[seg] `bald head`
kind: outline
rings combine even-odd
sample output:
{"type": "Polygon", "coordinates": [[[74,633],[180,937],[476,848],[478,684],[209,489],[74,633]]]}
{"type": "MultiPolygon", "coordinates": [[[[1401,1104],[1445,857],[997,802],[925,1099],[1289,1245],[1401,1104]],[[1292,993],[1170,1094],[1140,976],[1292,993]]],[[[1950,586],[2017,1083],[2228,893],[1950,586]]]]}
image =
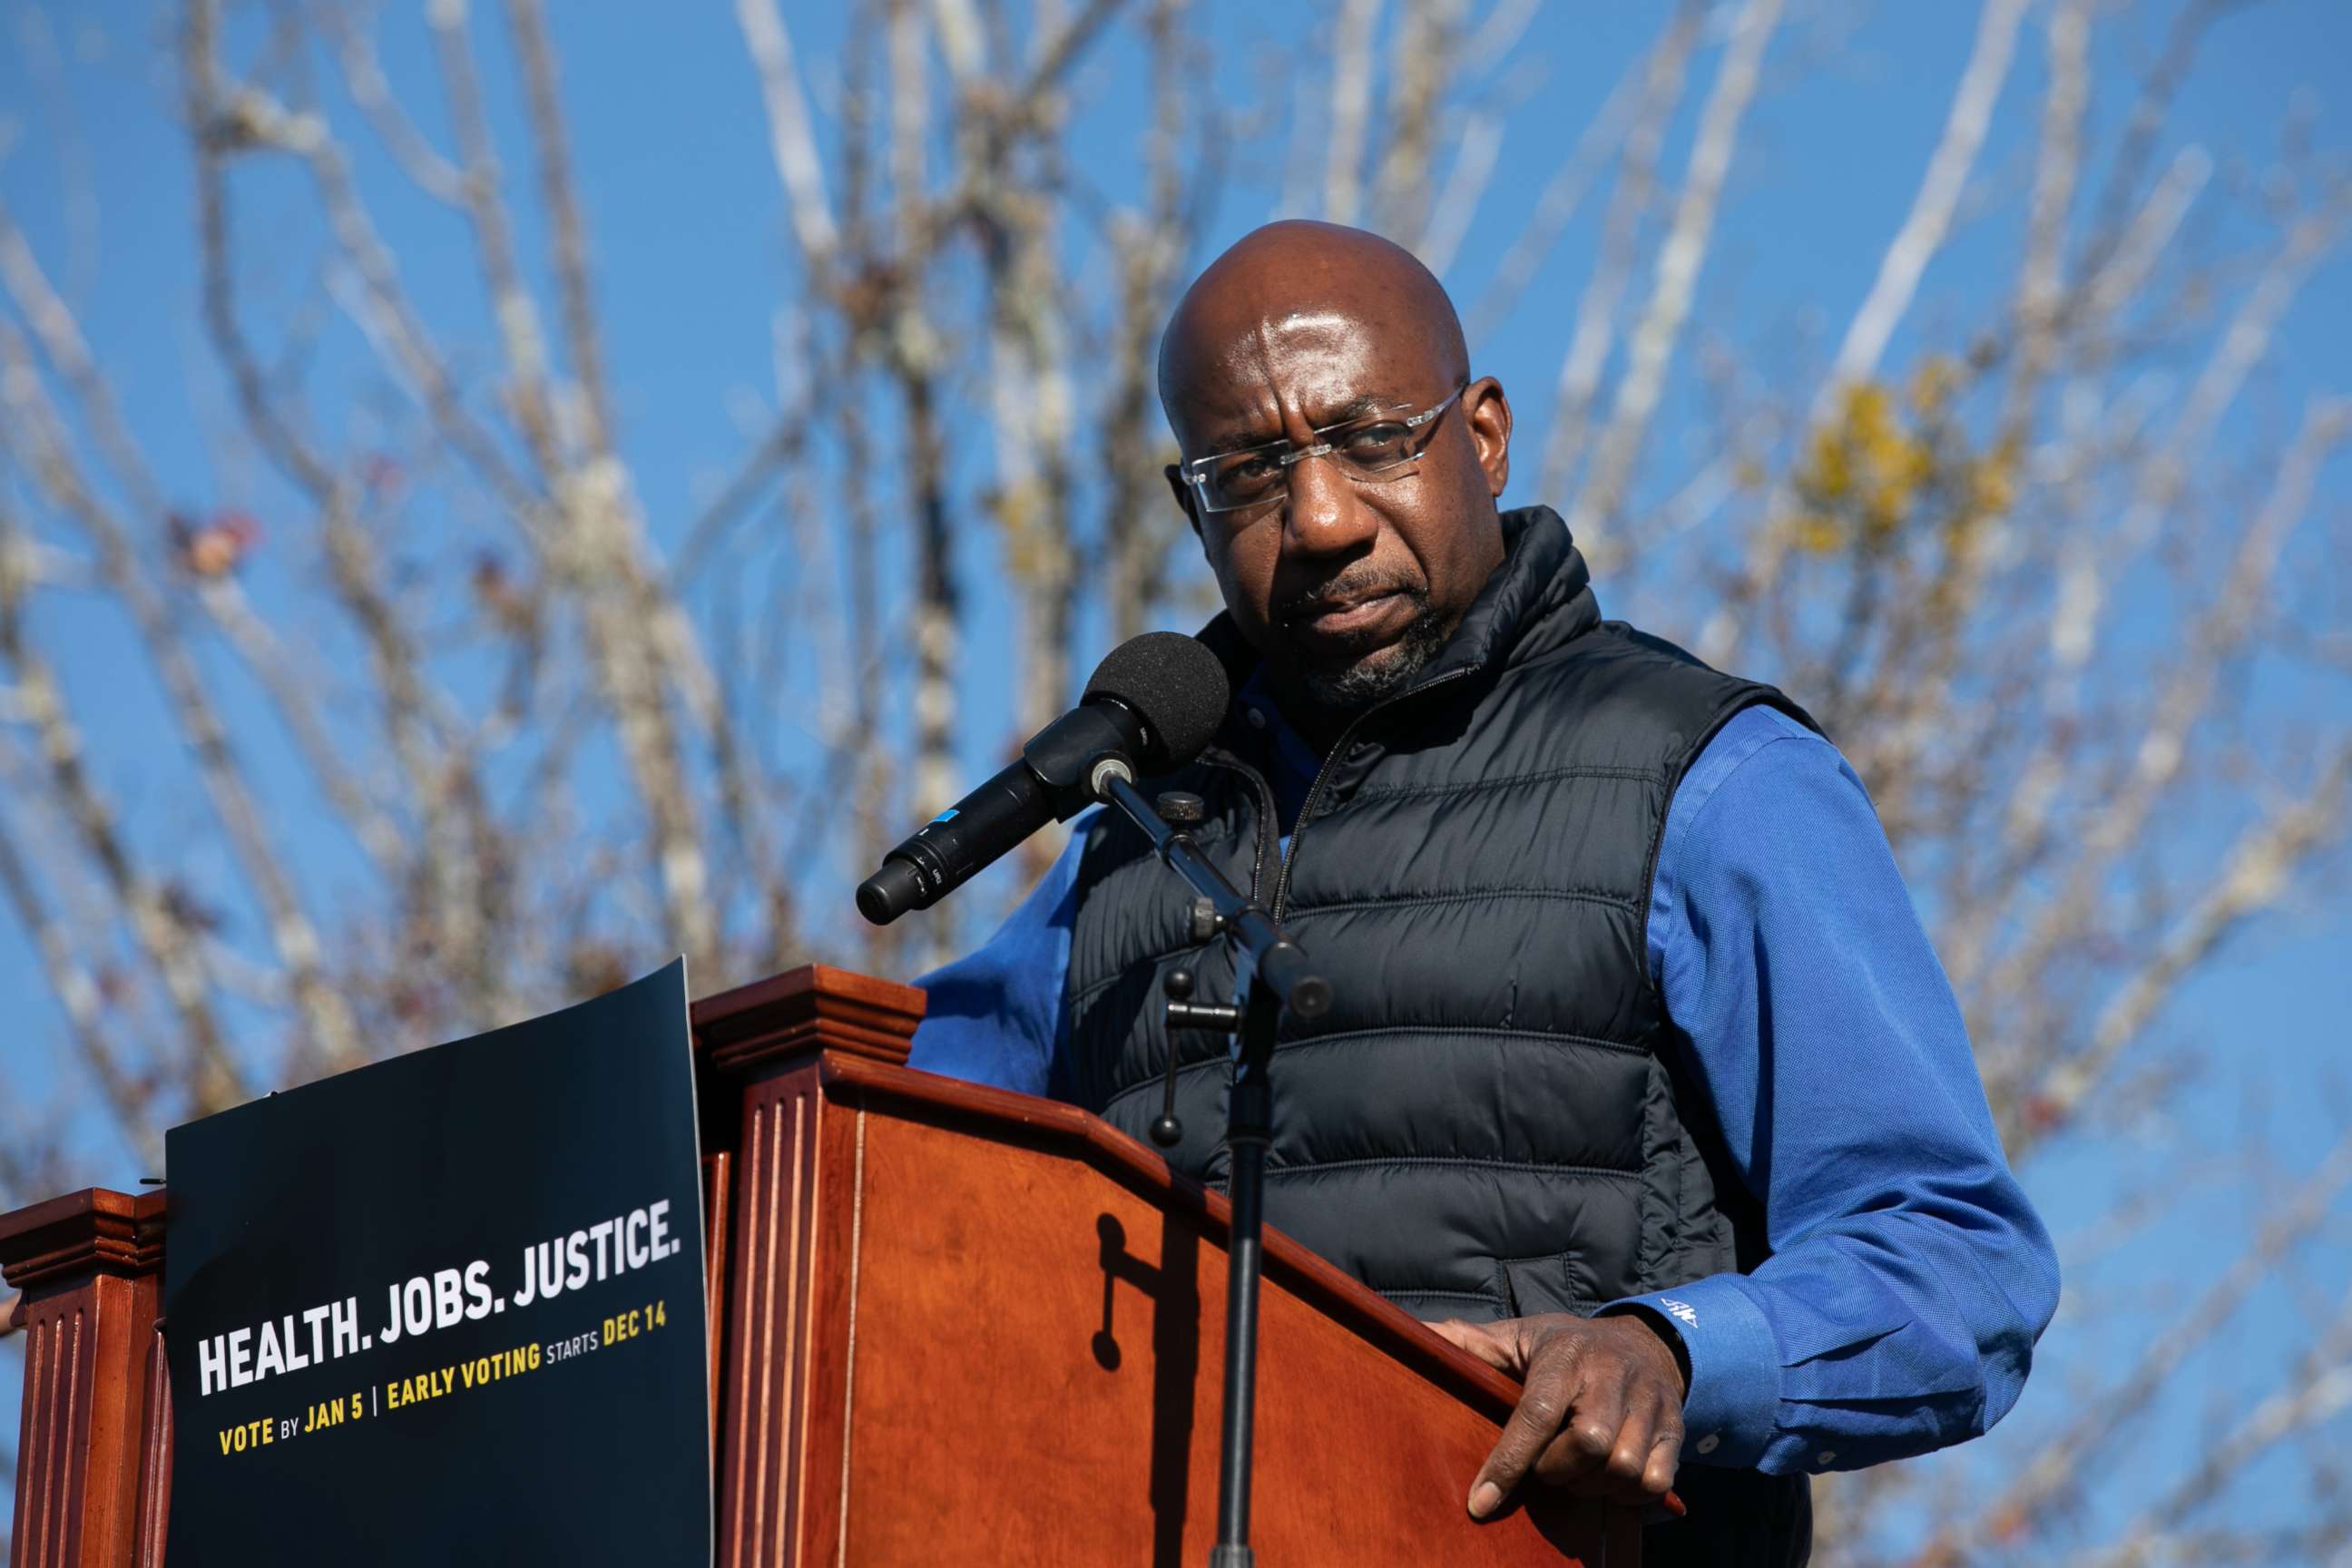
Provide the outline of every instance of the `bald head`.
{"type": "Polygon", "coordinates": [[[1294,220],[1268,224],[1244,237],[1203,270],[1180,301],[1162,337],[1159,363],[1159,393],[1171,425],[1179,425],[1179,405],[1206,379],[1228,373],[1280,324],[1316,319],[1346,320],[1379,335],[1382,354],[1417,359],[1450,385],[1467,378],[1468,355],[1457,316],[1440,281],[1409,250],[1370,232],[1322,222],[1294,220]]]}
{"type": "Polygon", "coordinates": [[[1188,513],[1236,626],[1262,651],[1286,712],[1319,744],[1354,712],[1397,689],[1436,654],[1503,556],[1496,500],[1507,481],[1510,411],[1492,377],[1472,381],[1460,323],[1439,281],[1408,250],[1365,232],[1316,222],[1284,222],[1256,229],[1218,258],[1182,297],[1161,339],[1160,395],[1184,460],[1165,470],[1173,496],[1188,513]],[[1252,475],[1259,494],[1241,502],[1226,481],[1211,493],[1210,473],[1252,475]]]}

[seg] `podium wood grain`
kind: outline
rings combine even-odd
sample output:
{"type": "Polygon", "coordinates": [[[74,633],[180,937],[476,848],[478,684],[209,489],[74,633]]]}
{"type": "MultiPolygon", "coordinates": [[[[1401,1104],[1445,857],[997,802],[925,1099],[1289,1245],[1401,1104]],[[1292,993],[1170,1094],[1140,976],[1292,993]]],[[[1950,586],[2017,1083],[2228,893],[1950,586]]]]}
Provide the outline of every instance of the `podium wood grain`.
{"type": "MultiPolygon", "coordinates": [[[[725,995],[698,1005],[697,1019],[742,1086],[728,1390],[730,1450],[721,1464],[721,1563],[1203,1563],[1213,1541],[1223,1369],[1225,1200],[1174,1175],[1155,1152],[1073,1108],[912,1072],[874,1017],[844,1016],[834,1038],[737,1020],[711,1029],[739,1001],[725,995]]],[[[1461,1498],[1517,1397],[1517,1384],[1470,1359],[1287,1237],[1267,1233],[1252,1539],[1263,1564],[1630,1564],[1639,1560],[1633,1519],[1550,1498],[1484,1525],[1468,1520],[1461,1498]]],[[[919,1007],[919,993],[866,991],[874,1006],[919,1007]]],[[[772,982],[751,1013],[784,1004],[772,982]]]]}

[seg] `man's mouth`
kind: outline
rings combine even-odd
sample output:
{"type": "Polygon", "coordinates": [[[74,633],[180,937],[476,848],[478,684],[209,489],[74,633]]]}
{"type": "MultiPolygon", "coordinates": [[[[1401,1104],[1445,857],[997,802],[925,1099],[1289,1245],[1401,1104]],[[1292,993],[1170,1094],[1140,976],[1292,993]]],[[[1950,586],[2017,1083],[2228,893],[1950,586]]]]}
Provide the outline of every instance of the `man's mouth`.
{"type": "Polygon", "coordinates": [[[1404,594],[1391,590],[1357,595],[1313,601],[1291,620],[1293,626],[1324,637],[1345,637],[1377,626],[1391,609],[1410,602],[1404,594]]]}
{"type": "Polygon", "coordinates": [[[1353,585],[1335,583],[1322,592],[1293,601],[1279,619],[1285,630],[1313,656],[1324,658],[1360,657],[1397,639],[1420,615],[1423,600],[1410,585],[1388,582],[1353,585]]]}

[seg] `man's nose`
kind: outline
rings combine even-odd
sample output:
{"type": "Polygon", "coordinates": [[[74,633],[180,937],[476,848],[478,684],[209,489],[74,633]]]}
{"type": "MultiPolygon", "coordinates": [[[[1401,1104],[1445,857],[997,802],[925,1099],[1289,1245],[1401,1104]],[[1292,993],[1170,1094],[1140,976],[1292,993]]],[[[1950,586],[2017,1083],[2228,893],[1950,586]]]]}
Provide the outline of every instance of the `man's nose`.
{"type": "Polygon", "coordinates": [[[1343,474],[1338,462],[1327,456],[1299,459],[1289,470],[1286,514],[1286,545],[1290,550],[1313,554],[1350,552],[1369,545],[1378,533],[1378,521],[1352,482],[1343,474]]]}

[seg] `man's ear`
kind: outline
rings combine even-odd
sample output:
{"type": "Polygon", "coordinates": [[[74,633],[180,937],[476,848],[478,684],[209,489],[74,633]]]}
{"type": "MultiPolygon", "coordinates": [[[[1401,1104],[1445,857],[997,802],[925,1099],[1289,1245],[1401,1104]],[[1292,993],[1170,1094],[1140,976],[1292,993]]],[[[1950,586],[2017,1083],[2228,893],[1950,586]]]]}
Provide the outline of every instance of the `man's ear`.
{"type": "Polygon", "coordinates": [[[1496,378],[1489,376],[1473,382],[1461,397],[1464,412],[1492,497],[1499,498],[1507,486],[1510,470],[1509,447],[1513,428],[1513,416],[1503,388],[1496,378]]]}
{"type": "Polygon", "coordinates": [[[1163,467],[1163,475],[1178,505],[1184,512],[1198,540],[1201,535],[1201,522],[1195,509],[1194,499],[1191,487],[1186,481],[1179,465],[1171,464],[1163,467]]]}

